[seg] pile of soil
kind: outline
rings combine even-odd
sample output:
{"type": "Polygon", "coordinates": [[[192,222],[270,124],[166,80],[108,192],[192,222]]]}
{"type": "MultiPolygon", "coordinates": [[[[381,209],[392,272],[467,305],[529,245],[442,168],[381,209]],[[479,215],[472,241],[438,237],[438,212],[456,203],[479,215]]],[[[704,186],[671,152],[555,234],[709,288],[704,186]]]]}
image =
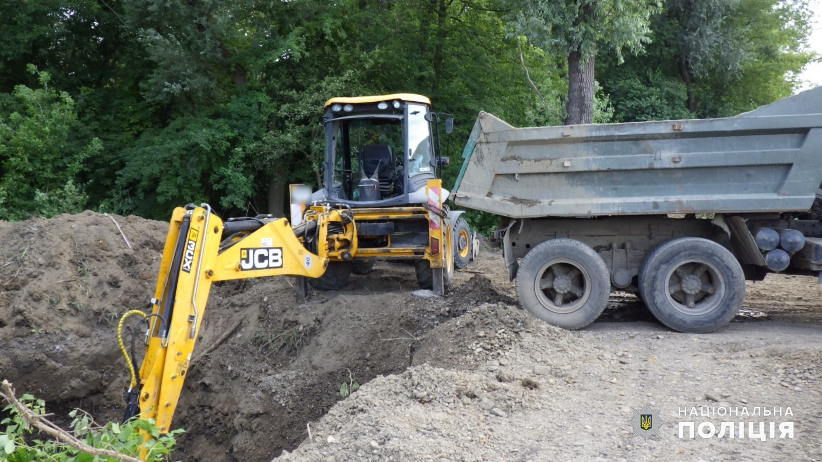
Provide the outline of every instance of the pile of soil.
{"type": "Polygon", "coordinates": [[[813,458],[822,452],[822,336],[822,309],[804,322],[735,322],[720,334],[704,335],[674,333],[655,322],[597,322],[584,331],[567,332],[527,317],[517,325],[518,309],[509,306],[483,305],[458,318],[447,321],[426,336],[438,343],[437,352],[423,360],[423,345],[414,359],[414,366],[400,374],[377,378],[334,407],[319,421],[310,423],[311,436],[292,452],[283,454],[278,460],[618,460],[770,460],[782,458],[813,458]],[[763,424],[793,422],[794,438],[758,440],[727,434],[722,438],[679,438],[678,422],[710,422],[718,431],[722,422],[763,424]],[[661,433],[647,441],[632,436],[631,415],[647,404],[660,411],[655,418],[661,433]],[[709,417],[682,417],[679,411],[695,409],[754,412],[766,408],[779,408],[781,416],[733,416],[714,414],[709,417]],[[792,415],[781,415],[790,407],[792,415]],[[441,351],[453,351],[451,358],[441,351]]]}
{"type": "Polygon", "coordinates": [[[91,212],[75,215],[63,215],[50,219],[35,219],[14,223],[0,221],[0,351],[0,370],[3,376],[13,382],[19,392],[29,392],[54,404],[104,393],[114,383],[122,382],[123,362],[116,344],[115,327],[121,313],[146,306],[152,295],[167,224],[135,217],[115,217],[133,248],[129,248],[110,217],[91,212]]]}

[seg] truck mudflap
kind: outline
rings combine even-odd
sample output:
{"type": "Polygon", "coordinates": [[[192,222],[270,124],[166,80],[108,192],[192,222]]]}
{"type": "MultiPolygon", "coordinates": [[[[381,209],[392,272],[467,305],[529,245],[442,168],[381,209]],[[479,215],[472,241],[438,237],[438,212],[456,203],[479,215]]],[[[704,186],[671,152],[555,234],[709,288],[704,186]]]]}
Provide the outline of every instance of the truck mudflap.
{"type": "MultiPolygon", "coordinates": [[[[509,280],[513,281],[516,277],[519,266],[511,245],[511,235],[512,229],[518,220],[512,218],[503,233],[503,254],[507,271],[509,275],[509,280]]],[[[521,227],[521,220],[520,225],[521,227]]]]}

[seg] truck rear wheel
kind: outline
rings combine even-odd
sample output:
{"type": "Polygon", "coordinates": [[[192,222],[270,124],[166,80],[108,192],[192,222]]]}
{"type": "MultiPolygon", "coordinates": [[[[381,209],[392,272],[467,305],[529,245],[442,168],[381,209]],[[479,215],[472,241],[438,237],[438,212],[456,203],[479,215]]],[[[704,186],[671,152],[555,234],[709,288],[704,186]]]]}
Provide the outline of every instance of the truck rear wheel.
{"type": "Polygon", "coordinates": [[[745,281],[742,268],[732,253],[721,245],[703,238],[688,237],[669,241],[659,246],[646,256],[639,273],[639,287],[642,298],[653,315],[661,322],[673,330],[689,333],[705,333],[717,330],[729,324],[743,304],[745,281]]]}
{"type": "Polygon", "coordinates": [[[331,261],[321,277],[308,279],[309,284],[313,287],[320,290],[338,290],[344,287],[349,281],[352,266],[350,261],[331,261]]]}
{"type": "Polygon", "coordinates": [[[461,269],[466,267],[469,263],[471,259],[473,250],[472,247],[472,240],[470,228],[465,220],[459,217],[456,221],[454,229],[454,263],[457,268],[461,269]]]}
{"type": "Polygon", "coordinates": [[[520,305],[537,317],[551,324],[567,329],[579,329],[588,325],[598,318],[606,306],[610,292],[610,276],[605,263],[593,249],[582,242],[570,239],[561,238],[545,241],[532,248],[521,261],[516,278],[516,290],[520,305]]]}

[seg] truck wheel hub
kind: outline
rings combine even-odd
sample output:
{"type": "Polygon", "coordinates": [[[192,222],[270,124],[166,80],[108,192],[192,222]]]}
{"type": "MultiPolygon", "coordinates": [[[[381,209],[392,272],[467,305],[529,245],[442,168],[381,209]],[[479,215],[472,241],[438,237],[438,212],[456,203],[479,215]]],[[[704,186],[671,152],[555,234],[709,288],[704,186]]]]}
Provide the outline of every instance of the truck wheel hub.
{"type": "Polygon", "coordinates": [[[699,277],[693,275],[689,275],[683,279],[681,285],[683,291],[687,294],[694,295],[700,292],[702,288],[702,282],[699,277]]]}
{"type": "Polygon", "coordinates": [[[565,275],[561,275],[556,277],[553,283],[553,289],[558,293],[562,294],[566,293],[570,291],[571,283],[570,278],[565,275]]]}

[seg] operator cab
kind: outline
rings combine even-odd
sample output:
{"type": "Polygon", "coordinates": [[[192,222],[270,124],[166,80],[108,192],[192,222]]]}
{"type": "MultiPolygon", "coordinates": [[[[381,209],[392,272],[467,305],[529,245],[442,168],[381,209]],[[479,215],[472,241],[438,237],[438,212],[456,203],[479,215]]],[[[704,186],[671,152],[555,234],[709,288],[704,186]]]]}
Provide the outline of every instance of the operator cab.
{"type": "Polygon", "coordinates": [[[323,189],[314,193],[312,200],[327,200],[344,203],[352,207],[388,206],[421,202],[425,201],[424,188],[427,180],[435,178],[436,163],[429,119],[430,101],[427,97],[413,94],[394,94],[390,95],[347,98],[333,98],[326,102],[324,109],[325,153],[323,167],[323,189]]]}

